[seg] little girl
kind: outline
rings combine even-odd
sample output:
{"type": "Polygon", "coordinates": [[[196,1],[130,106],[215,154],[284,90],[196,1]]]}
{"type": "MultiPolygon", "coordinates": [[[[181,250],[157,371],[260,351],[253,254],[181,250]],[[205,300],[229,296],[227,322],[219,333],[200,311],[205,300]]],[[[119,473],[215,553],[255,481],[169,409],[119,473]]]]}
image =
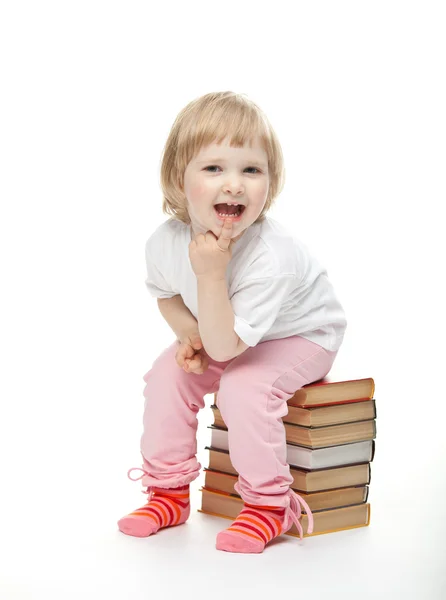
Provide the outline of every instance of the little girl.
{"type": "Polygon", "coordinates": [[[266,214],[283,188],[284,170],[281,147],[273,128],[259,107],[243,95],[231,92],[211,93],[192,101],[179,114],[166,141],[161,168],[164,213],[172,216],[154,231],[146,243],[147,286],[152,296],[157,298],[160,311],[178,339],[161,353],[145,376],[143,430],[141,441],[142,467],[142,485],[148,496],[147,504],[119,520],[118,527],[123,533],[140,537],[149,536],[163,527],[184,524],[190,513],[189,484],[199,476],[196,435],[198,410],[204,407],[204,395],[218,392],[217,403],[228,429],[230,458],[239,475],[235,488],[245,505],[235,521],[217,536],[216,549],[232,552],[260,553],[271,539],[288,531],[295,522],[302,537],[301,504],[308,515],[308,533],[312,532],[312,513],[302,498],[289,488],[293,480],[287,463],[285,430],[281,419],[287,414],[287,402],[299,388],[327,376],[342,342],[346,326],[345,315],[324,269],[295,236],[266,214]]]}

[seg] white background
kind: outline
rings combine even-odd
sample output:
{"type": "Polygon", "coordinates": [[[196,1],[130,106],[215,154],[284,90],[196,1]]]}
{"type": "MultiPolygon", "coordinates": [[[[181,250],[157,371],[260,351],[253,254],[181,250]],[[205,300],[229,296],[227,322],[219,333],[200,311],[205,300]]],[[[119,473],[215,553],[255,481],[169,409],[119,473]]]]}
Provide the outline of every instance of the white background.
{"type": "MultiPolygon", "coordinates": [[[[2,2],[0,12],[0,119],[1,395],[0,436],[1,466],[0,595],[2,599],[171,597],[182,591],[196,598],[269,597],[287,593],[297,597],[438,599],[446,597],[444,392],[445,332],[444,260],[445,148],[445,10],[443,2],[284,2],[241,1],[168,3],[79,1],[75,2],[2,2]],[[143,403],[143,375],[174,336],[145,287],[145,240],[167,217],[162,213],[159,171],[162,148],[177,113],[191,100],[209,91],[244,92],[266,112],[282,143],[287,171],[286,186],[270,215],[293,229],[324,264],[347,313],[349,327],[336,364],[350,378],[375,377],[378,433],[370,491],[371,527],[299,540],[286,535],[259,555],[233,555],[215,550],[215,535],[230,522],[198,513],[202,476],[192,484],[192,516],[188,524],[141,540],[118,533],[116,520],[145,501],[139,484],[127,480],[127,469],[138,465],[143,403]]],[[[200,413],[199,460],[205,466],[210,408],[200,413]]]]}

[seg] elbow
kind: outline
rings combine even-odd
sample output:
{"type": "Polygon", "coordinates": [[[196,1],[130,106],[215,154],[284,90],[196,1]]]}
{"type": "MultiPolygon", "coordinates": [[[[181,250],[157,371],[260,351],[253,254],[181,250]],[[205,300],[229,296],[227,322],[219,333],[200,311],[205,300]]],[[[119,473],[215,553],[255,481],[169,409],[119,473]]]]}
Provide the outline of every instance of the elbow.
{"type": "Polygon", "coordinates": [[[212,352],[213,353],[209,353],[208,351],[206,351],[208,355],[213,361],[218,362],[226,362],[232,358],[232,357],[225,356],[221,354],[212,352]]]}
{"type": "Polygon", "coordinates": [[[210,352],[206,347],[204,348],[206,352],[211,359],[216,362],[226,362],[232,359],[235,353],[231,354],[225,354],[221,352],[221,349],[212,349],[210,352]]]}
{"type": "Polygon", "coordinates": [[[216,362],[226,362],[231,360],[242,354],[246,350],[250,347],[239,338],[237,336],[238,342],[236,346],[231,353],[224,355],[220,353],[210,353],[206,350],[207,354],[216,362]]]}

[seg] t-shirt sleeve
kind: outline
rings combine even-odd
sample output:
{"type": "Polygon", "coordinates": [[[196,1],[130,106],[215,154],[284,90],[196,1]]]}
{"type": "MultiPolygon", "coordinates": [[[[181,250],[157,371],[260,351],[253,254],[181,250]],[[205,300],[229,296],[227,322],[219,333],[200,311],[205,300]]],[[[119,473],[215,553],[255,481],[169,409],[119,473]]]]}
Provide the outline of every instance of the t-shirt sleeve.
{"type": "Polygon", "coordinates": [[[278,276],[261,278],[245,282],[241,286],[230,299],[235,318],[234,329],[239,338],[250,346],[255,346],[269,330],[274,323],[283,305],[295,285],[295,275],[279,275],[278,276]]]}
{"type": "Polygon", "coordinates": [[[146,257],[147,277],[145,281],[148,290],[152,297],[159,298],[171,298],[179,293],[175,292],[166,280],[152,258],[149,247],[147,244],[146,251],[146,257]]]}

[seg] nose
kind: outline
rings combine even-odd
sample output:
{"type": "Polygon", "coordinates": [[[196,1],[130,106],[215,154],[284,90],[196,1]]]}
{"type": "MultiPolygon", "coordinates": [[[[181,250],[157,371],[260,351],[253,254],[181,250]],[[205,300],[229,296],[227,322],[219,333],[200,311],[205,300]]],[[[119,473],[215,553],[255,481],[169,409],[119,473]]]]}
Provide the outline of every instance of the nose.
{"type": "Polygon", "coordinates": [[[223,187],[223,191],[228,194],[234,195],[234,196],[238,195],[242,195],[244,192],[244,187],[240,179],[236,175],[228,176],[228,180],[224,183],[223,187]]]}

